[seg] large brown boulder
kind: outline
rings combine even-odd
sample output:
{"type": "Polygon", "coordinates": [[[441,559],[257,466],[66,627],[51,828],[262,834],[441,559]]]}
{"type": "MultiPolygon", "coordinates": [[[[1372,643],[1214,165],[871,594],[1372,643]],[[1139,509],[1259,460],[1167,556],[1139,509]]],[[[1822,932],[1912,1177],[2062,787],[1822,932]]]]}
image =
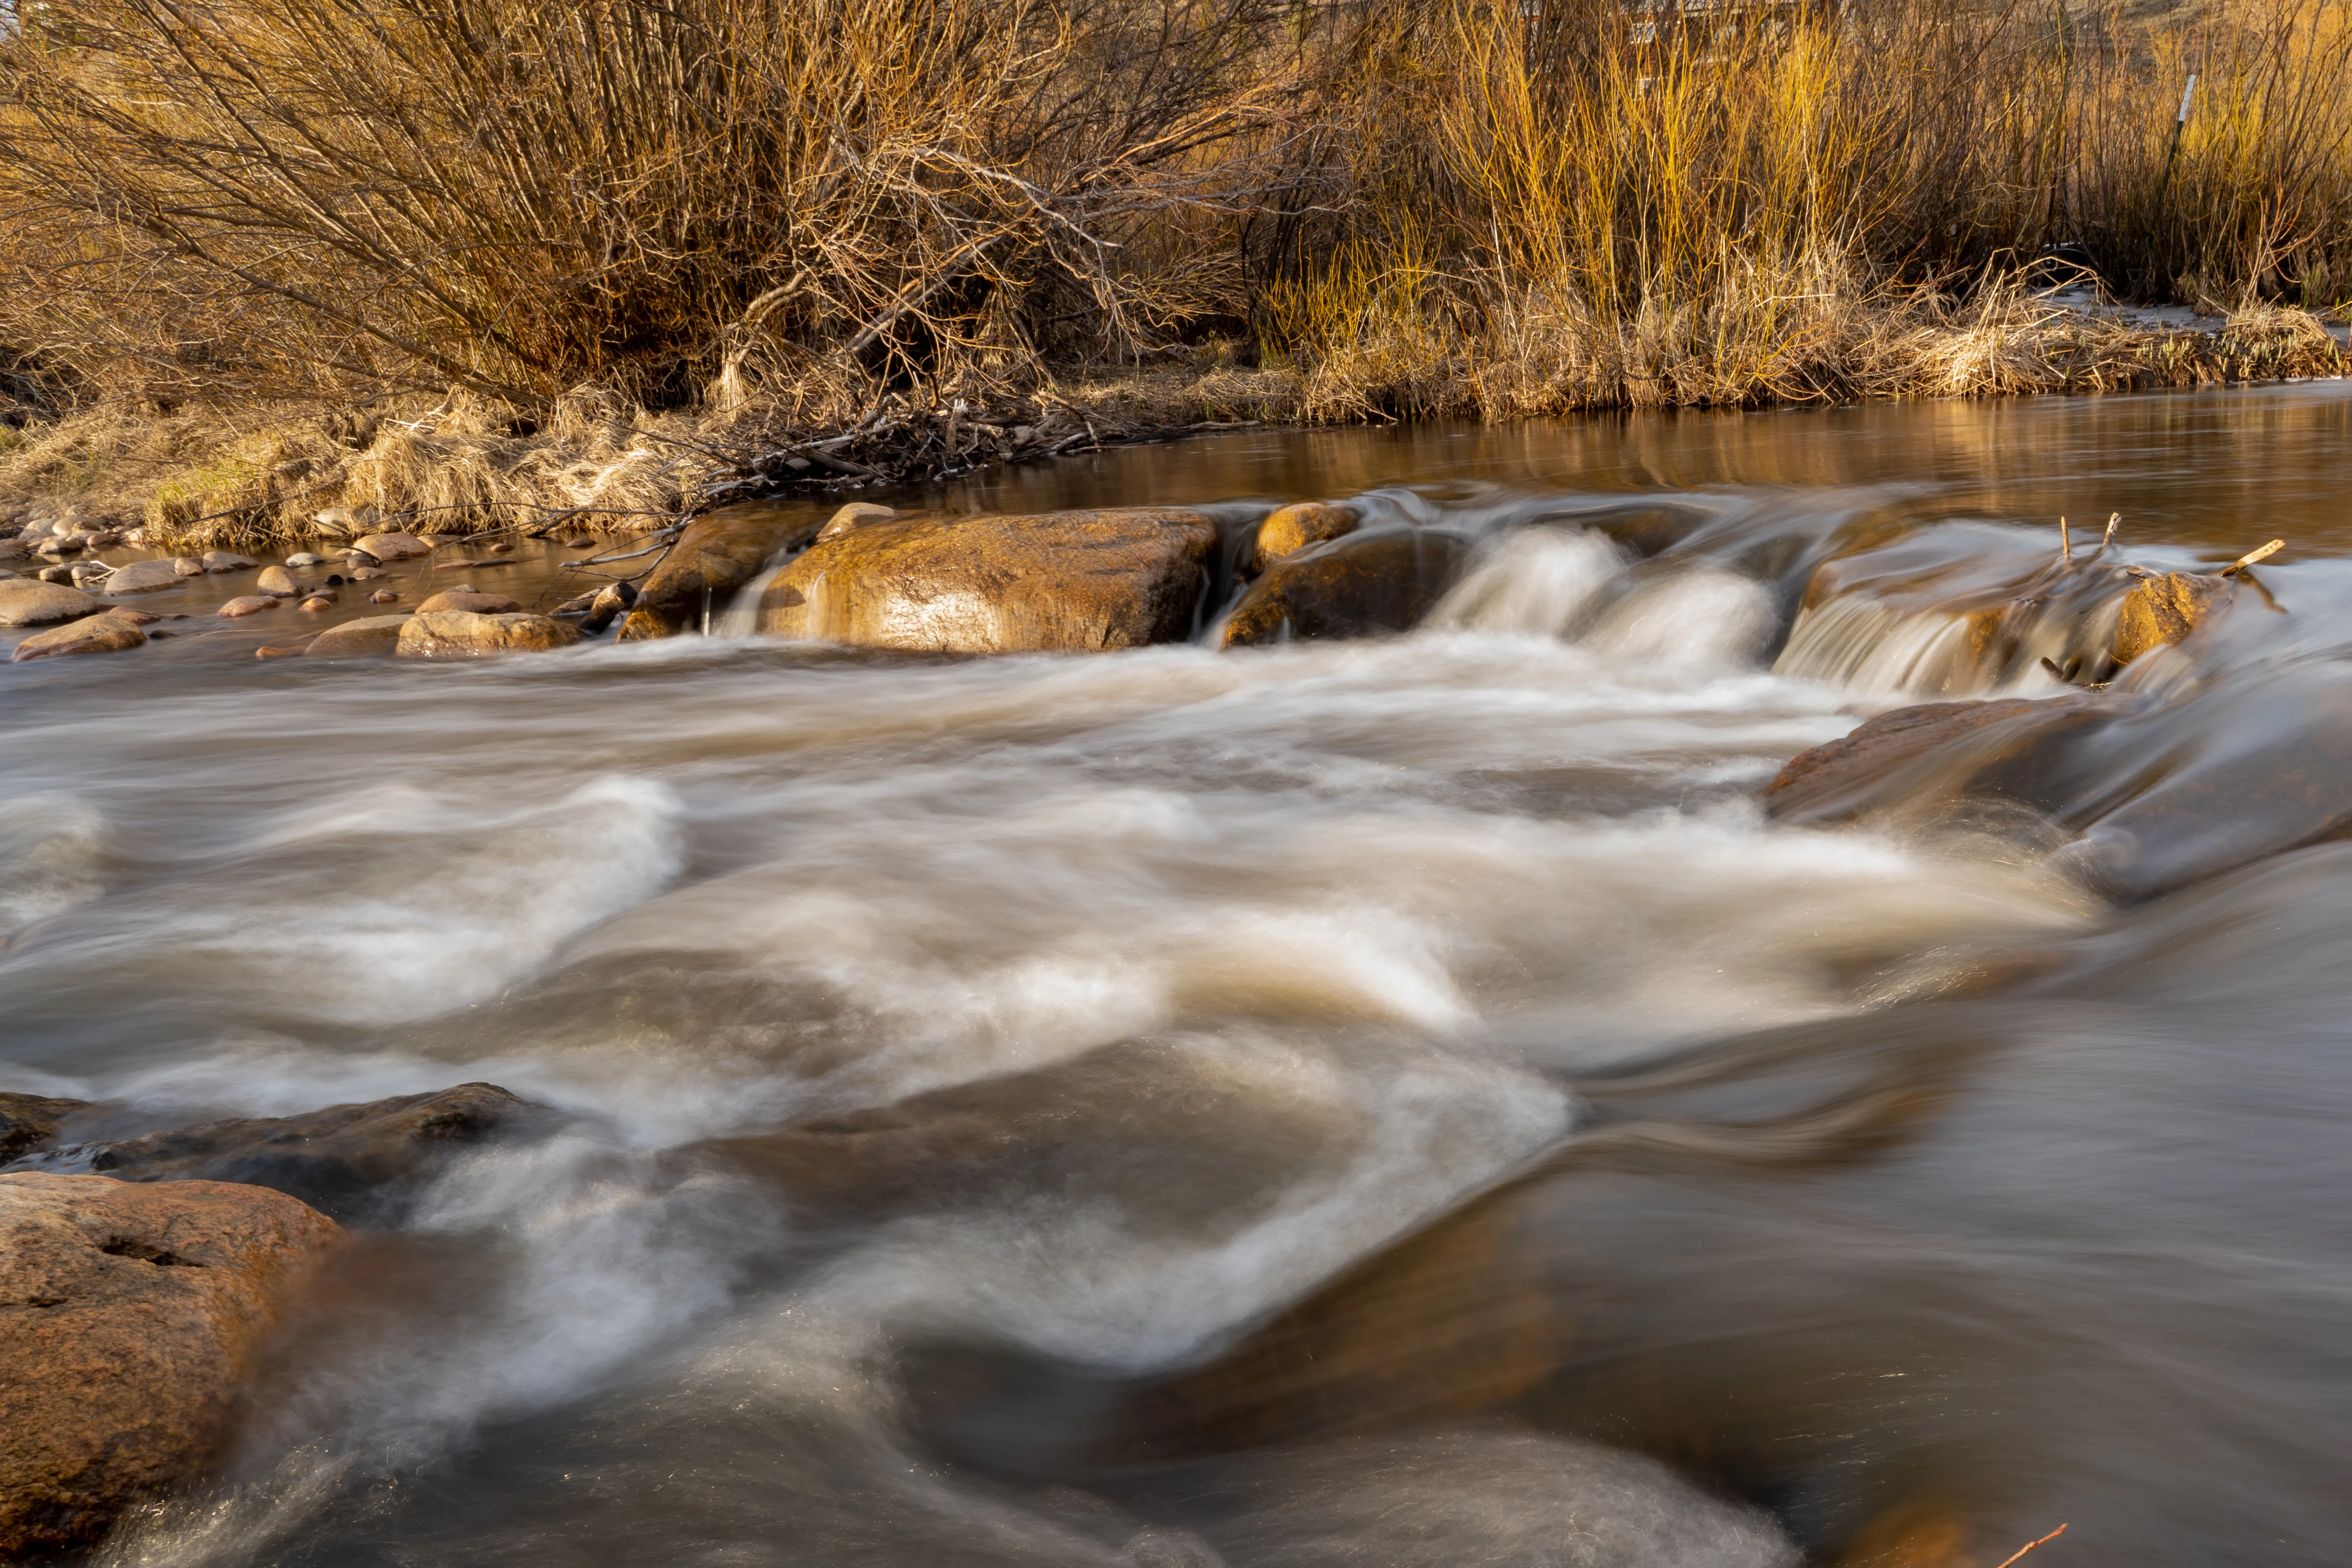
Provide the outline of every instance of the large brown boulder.
{"type": "Polygon", "coordinates": [[[1414,530],[1409,531],[1351,536],[1271,562],[1227,617],[1221,643],[1225,647],[1267,644],[1297,638],[1341,637],[1409,630],[1420,621],[1458,576],[1469,546],[1448,533],[1414,530]]]}
{"type": "Polygon", "coordinates": [[[480,658],[507,653],[547,651],[578,643],[582,637],[577,627],[550,616],[529,614],[483,615],[454,610],[418,614],[407,619],[398,633],[394,652],[401,657],[443,659],[480,658]]]}
{"type": "Polygon", "coordinates": [[[2126,665],[2153,648],[2179,642],[2231,598],[2231,584],[2221,577],[2190,574],[2170,574],[2141,579],[2125,597],[2119,611],[2112,656],[2117,665],[2126,665]]]}
{"type": "Polygon", "coordinates": [[[716,510],[691,522],[637,591],[618,640],[641,640],[672,636],[700,626],[706,608],[714,618],[724,611],[732,596],[753,579],[772,557],[808,543],[824,521],[796,507],[755,503],[716,510]]]}
{"type": "Polygon", "coordinates": [[[1800,753],[1784,765],[1762,794],[1765,810],[1775,818],[1816,822],[1834,820],[1918,788],[1940,787],[1947,793],[1961,791],[2060,734],[2110,718],[2115,705],[2085,693],[2042,700],[2012,699],[1932,703],[1903,708],[1870,719],[1845,736],[1800,753]]]}
{"type": "Polygon", "coordinates": [[[446,1154],[524,1118],[534,1108],[494,1084],[470,1083],[437,1092],[335,1106],[293,1117],[231,1120],[125,1139],[55,1147],[20,1162],[20,1166],[58,1173],[89,1173],[137,1182],[177,1182],[194,1178],[273,1188],[343,1220],[386,1210],[446,1154]]]}
{"type": "Polygon", "coordinates": [[[453,588],[434,594],[417,606],[416,614],[428,614],[452,610],[488,615],[522,613],[523,605],[509,596],[466,588],[453,588]]]}
{"type": "Polygon", "coordinates": [[[908,651],[977,653],[1093,652],[1183,640],[1193,629],[1219,534],[1210,518],[1185,510],[1139,508],[954,519],[922,517],[868,522],[814,544],[772,581],[759,604],[759,629],[769,636],[822,639],[908,651]]]}
{"type": "Polygon", "coordinates": [[[131,563],[115,570],[105,581],[105,592],[110,595],[140,594],[174,588],[183,585],[184,576],[175,560],[167,558],[131,563]]]}
{"type": "Polygon", "coordinates": [[[0,1560],[93,1543],[124,1510],[193,1479],[216,1457],[237,1390],[291,1287],[341,1235],[333,1222],[281,1193],[205,1181],[141,1185],[93,1175],[0,1174],[0,1560]]]}

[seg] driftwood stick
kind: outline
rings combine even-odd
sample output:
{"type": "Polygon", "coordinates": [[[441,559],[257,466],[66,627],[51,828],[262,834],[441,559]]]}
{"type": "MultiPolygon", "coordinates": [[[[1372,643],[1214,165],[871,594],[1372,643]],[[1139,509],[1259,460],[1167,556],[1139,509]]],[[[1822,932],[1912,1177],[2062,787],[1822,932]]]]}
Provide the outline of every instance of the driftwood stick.
{"type": "Polygon", "coordinates": [[[2061,564],[2071,563],[2071,536],[2065,517],[2062,515],[2060,520],[2061,538],[2061,564]]]}
{"type": "Polygon", "coordinates": [[[2226,577],[2246,571],[2284,547],[2284,539],[2273,539],[2263,545],[2242,556],[2221,573],[2220,576],[2226,577]]]}
{"type": "Polygon", "coordinates": [[[2099,549],[2102,553],[2112,544],[2120,522],[2120,512],[2112,513],[2105,529],[2099,549]]]}
{"type": "Polygon", "coordinates": [[[2020,1560],[2037,1547],[2063,1534],[2069,1526],[2063,1522],[2056,1530],[2021,1548],[2000,1564],[1998,1568],[2010,1568],[2020,1560]]]}

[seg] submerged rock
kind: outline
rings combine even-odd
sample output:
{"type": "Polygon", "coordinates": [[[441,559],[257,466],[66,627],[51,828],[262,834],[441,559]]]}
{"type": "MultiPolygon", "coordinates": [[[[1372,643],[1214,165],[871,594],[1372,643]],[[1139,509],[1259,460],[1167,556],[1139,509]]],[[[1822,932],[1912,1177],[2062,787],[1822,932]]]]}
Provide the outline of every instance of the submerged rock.
{"type": "Polygon", "coordinates": [[[1936,776],[1949,789],[1964,788],[1998,764],[2013,763],[2035,746],[2059,733],[2109,718],[2116,709],[2103,700],[2085,694],[2042,700],[2011,699],[1930,703],[1899,709],[1870,719],[1845,736],[1810,749],[1790,759],[1762,793],[1766,812],[1776,818],[1819,822],[1849,816],[1936,776]]]}
{"type": "Polygon", "coordinates": [[[1349,537],[1270,563],[1227,618],[1221,640],[1224,647],[1267,644],[1296,638],[1342,637],[1412,629],[1444,594],[1459,574],[1469,546],[1452,534],[1418,531],[1349,537]]]}
{"type": "Polygon", "coordinates": [[[16,646],[11,661],[23,661],[40,658],[121,651],[140,646],[148,640],[135,615],[118,609],[83,618],[34,634],[16,646]]]}
{"type": "Polygon", "coordinates": [[[133,1182],[229,1181],[270,1188],[344,1220],[389,1207],[441,1157],[519,1120],[534,1108],[494,1084],[468,1083],[438,1092],[336,1106],[294,1117],[232,1120],[120,1140],[58,1146],[19,1160],[13,1169],[103,1175],[133,1182]]]}
{"type": "Polygon", "coordinates": [[[10,1092],[0,1092],[0,1162],[11,1161],[54,1142],[67,1119],[74,1112],[86,1108],[84,1101],[10,1092]]]}
{"type": "Polygon", "coordinates": [[[1276,510],[1262,522],[1255,536],[1254,550],[1255,571],[1313,544],[1353,533],[1361,521],[1358,509],[1349,505],[1318,501],[1290,504],[1276,510]]]}
{"type": "Polygon", "coordinates": [[[239,618],[278,607],[282,602],[279,598],[268,595],[246,595],[231,599],[221,605],[215,613],[220,617],[239,618]]]}
{"type": "Polygon", "coordinates": [[[852,502],[844,505],[835,512],[816,536],[819,541],[834,538],[868,522],[889,521],[898,516],[896,509],[876,503],[852,502]]]}
{"type": "Polygon", "coordinates": [[[419,615],[455,610],[487,615],[519,613],[523,609],[519,602],[506,595],[478,592],[467,588],[455,588],[434,594],[416,607],[419,615]]]}
{"type": "Polygon", "coordinates": [[[260,564],[252,558],[236,552],[222,551],[211,551],[204,553],[200,560],[206,574],[226,574],[255,569],[260,564]]]}
{"type": "Polygon", "coordinates": [[[324,630],[301,650],[310,657],[392,657],[395,652],[401,631],[411,617],[404,615],[364,617],[324,630]]]}
{"type": "Polygon", "coordinates": [[[1214,524],[1201,513],[1171,509],[1122,509],[953,519],[922,517],[871,522],[814,545],[772,581],[759,604],[758,626],[766,635],[822,639],[907,651],[975,653],[1097,652],[1185,639],[1193,630],[1218,534],[1214,524]]]}
{"type": "Polygon", "coordinates": [[[239,1386],[291,1288],[341,1237],[334,1222],[281,1193],[205,1181],[147,1186],[88,1174],[0,1174],[0,1559],[92,1544],[124,1510],[194,1479],[215,1458],[239,1386]]]}
{"type": "Polygon", "coordinates": [[[807,542],[818,531],[818,521],[797,509],[757,504],[719,509],[690,522],[639,589],[619,637],[625,641],[669,637],[698,626],[706,611],[714,616],[722,612],[734,594],[749,584],[772,557],[807,542]]]}
{"type": "Polygon", "coordinates": [[[257,592],[280,596],[292,596],[301,592],[301,585],[292,574],[281,565],[271,565],[262,569],[256,580],[257,592]]]}
{"type": "Polygon", "coordinates": [[[394,652],[403,657],[447,659],[484,657],[499,654],[554,650],[581,641],[578,628],[551,616],[528,614],[487,615],[452,610],[418,614],[407,620],[399,634],[394,652]]]}
{"type": "Polygon", "coordinates": [[[2123,666],[2156,647],[2179,642],[2230,599],[2232,587],[2221,577],[2188,574],[2168,574],[2142,579],[2125,597],[2119,610],[2113,651],[2114,662],[2123,666]]]}
{"type": "Polygon", "coordinates": [[[37,626],[73,619],[102,609],[100,599],[69,586],[20,577],[0,580],[0,626],[37,626]]]}

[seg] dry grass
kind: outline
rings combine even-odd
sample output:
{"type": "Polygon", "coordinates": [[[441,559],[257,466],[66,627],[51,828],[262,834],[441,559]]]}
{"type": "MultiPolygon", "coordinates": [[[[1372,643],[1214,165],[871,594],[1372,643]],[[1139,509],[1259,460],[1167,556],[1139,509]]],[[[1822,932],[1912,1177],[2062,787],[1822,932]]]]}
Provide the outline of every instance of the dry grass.
{"type": "Polygon", "coordinates": [[[343,504],[461,530],[572,517],[652,520],[764,489],[905,477],[1232,419],[1535,416],[1580,409],[2112,389],[2345,372],[2345,358],[2312,316],[2352,295],[2352,0],[2218,0],[2168,21],[2065,0],[1773,0],[1661,7],[1553,0],[25,0],[0,47],[0,498],[80,494],[190,542],[259,538],[343,504]],[[2150,331],[2050,309],[2053,247],[2121,293],[2227,308],[2218,335],[2150,331]],[[2199,95],[2176,136],[2179,87],[2194,69],[2199,95]]]}

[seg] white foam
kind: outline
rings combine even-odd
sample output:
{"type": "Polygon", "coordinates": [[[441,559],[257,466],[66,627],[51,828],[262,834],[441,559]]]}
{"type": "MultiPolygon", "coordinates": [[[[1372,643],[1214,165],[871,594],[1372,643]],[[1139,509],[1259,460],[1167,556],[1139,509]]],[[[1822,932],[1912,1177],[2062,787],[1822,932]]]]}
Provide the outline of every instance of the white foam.
{"type": "Polygon", "coordinates": [[[1475,630],[1560,637],[1577,628],[1612,581],[1622,573],[1630,557],[1622,549],[1599,533],[1528,526],[1507,531],[1484,543],[1461,580],[1431,613],[1426,624],[1433,630],[1475,630]]]}

